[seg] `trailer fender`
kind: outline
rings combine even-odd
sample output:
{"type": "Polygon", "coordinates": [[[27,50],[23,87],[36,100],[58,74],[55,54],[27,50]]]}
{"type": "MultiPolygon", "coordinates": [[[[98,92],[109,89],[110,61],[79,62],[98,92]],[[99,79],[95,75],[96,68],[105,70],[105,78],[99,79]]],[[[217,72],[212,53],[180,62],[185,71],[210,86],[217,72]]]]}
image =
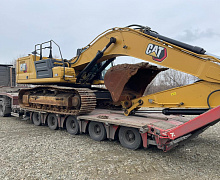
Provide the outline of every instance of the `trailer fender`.
{"type": "Polygon", "coordinates": [[[147,132],[145,133],[141,133],[142,140],[143,144],[143,147],[146,148],[148,147],[148,138],[147,140],[148,133],[147,132]]]}
{"type": "Polygon", "coordinates": [[[106,131],[108,140],[109,139],[114,140],[115,139],[115,135],[117,130],[119,126],[117,125],[111,125],[104,123],[104,124],[106,131]]]}
{"type": "Polygon", "coordinates": [[[80,133],[86,133],[88,128],[87,129],[89,122],[88,120],[80,120],[78,119],[80,129],[80,133]]]}

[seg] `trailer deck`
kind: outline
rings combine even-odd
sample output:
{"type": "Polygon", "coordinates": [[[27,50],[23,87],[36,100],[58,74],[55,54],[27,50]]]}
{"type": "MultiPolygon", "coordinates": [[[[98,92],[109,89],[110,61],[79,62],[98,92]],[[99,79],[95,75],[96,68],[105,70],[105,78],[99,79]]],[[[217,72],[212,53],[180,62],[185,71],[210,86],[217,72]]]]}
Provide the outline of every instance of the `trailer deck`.
{"type": "MultiPolygon", "coordinates": [[[[161,114],[138,114],[131,116],[124,116],[123,112],[97,109],[91,113],[87,115],[79,116],[76,118],[80,121],[92,121],[101,122],[105,124],[107,132],[107,137],[110,139],[114,139],[115,133],[118,127],[121,126],[137,128],[141,134],[144,148],[147,148],[149,144],[156,145],[160,149],[167,151],[178,145],[181,142],[196,136],[201,133],[207,128],[212,125],[216,124],[220,119],[220,106],[217,107],[206,112],[195,118],[191,119],[181,116],[168,116],[161,114]]],[[[80,125],[81,129],[84,127],[80,125]]]]}
{"type": "Polygon", "coordinates": [[[84,120],[97,121],[102,122],[108,124],[113,124],[123,126],[127,126],[137,128],[141,128],[146,130],[148,128],[148,124],[159,128],[164,130],[173,128],[178,126],[190,120],[189,118],[178,116],[168,116],[161,114],[152,114],[148,113],[142,114],[138,114],[138,113],[133,116],[125,116],[122,111],[118,111],[101,109],[97,109],[87,115],[78,116],[77,118],[80,120],[84,120]]]}

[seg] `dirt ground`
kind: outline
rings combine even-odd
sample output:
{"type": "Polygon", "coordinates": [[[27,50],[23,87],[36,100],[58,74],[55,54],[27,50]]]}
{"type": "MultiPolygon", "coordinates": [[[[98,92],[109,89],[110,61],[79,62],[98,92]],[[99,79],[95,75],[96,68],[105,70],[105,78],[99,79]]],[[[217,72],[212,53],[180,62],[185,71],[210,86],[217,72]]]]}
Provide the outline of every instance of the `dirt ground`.
{"type": "Polygon", "coordinates": [[[0,121],[0,179],[136,179],[176,179],[210,179],[214,180],[220,179],[220,123],[210,128],[198,137],[192,140],[183,146],[177,147],[166,153],[154,147],[134,151],[122,147],[118,141],[111,141],[97,142],[93,140],[87,135],[83,135],[73,136],[69,134],[64,130],[51,131],[47,126],[37,127],[27,121],[22,121],[14,117],[2,118],[1,116],[0,121]]]}

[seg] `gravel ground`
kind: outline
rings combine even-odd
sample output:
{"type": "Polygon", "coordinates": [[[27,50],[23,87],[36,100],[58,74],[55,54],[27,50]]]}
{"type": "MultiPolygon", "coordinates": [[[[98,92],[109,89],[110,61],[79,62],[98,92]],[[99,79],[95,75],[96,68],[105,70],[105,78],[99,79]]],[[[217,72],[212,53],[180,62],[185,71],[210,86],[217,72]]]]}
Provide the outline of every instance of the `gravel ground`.
{"type": "Polygon", "coordinates": [[[220,151],[220,123],[210,128],[198,137],[192,140],[183,146],[177,147],[166,153],[154,147],[133,151],[122,147],[118,141],[111,141],[97,142],[93,140],[87,135],[82,135],[74,136],[70,135],[64,130],[51,131],[47,126],[37,127],[27,121],[22,121],[14,117],[0,118],[0,179],[137,179],[213,179],[220,179],[220,151]]]}

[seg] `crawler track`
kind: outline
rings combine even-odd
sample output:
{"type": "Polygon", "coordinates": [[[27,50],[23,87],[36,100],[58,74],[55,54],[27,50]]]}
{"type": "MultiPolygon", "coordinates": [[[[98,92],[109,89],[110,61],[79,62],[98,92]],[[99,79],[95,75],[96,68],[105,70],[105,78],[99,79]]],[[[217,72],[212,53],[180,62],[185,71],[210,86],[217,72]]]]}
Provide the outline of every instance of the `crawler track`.
{"type": "Polygon", "coordinates": [[[68,87],[46,86],[41,86],[43,87],[39,87],[22,90],[19,93],[19,103],[21,107],[22,108],[31,111],[38,111],[52,113],[66,114],[77,115],[87,114],[91,112],[95,109],[96,105],[96,97],[92,90],[91,90],[87,88],[74,88],[68,87]],[[80,100],[80,105],[76,107],[75,107],[71,105],[71,101],[73,96],[78,96],[80,100]]]}

